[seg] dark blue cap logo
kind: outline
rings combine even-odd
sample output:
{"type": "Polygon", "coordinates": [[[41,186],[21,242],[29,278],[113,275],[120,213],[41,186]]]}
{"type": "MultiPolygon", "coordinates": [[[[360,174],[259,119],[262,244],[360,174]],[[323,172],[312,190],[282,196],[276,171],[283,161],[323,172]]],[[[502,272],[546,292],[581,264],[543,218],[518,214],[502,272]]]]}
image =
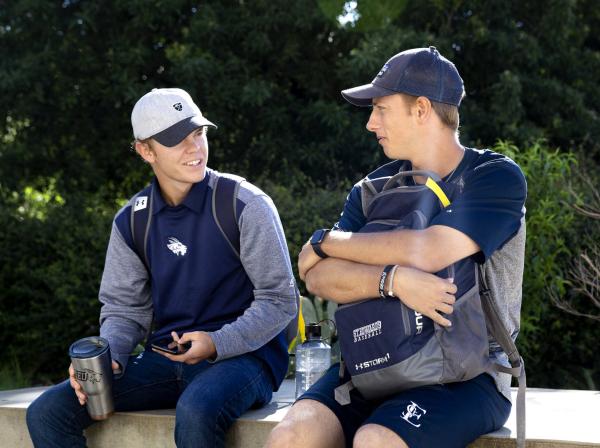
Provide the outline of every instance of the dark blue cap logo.
{"type": "Polygon", "coordinates": [[[178,111],[182,111],[182,104],[180,103],[176,103],[172,105],[174,106],[173,107],[178,111]]]}

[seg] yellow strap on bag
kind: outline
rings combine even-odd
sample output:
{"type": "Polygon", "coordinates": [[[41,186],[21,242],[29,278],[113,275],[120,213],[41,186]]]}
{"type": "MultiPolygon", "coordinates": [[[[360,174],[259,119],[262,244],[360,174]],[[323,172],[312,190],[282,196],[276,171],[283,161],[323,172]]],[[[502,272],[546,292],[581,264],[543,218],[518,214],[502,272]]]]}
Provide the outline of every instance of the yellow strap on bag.
{"type": "Polygon", "coordinates": [[[302,301],[300,300],[299,310],[298,321],[298,333],[300,337],[300,343],[304,343],[306,339],[305,330],[305,323],[302,312],[302,301]]]}
{"type": "Polygon", "coordinates": [[[294,338],[290,343],[288,347],[288,353],[292,353],[294,349],[297,344],[299,339],[300,343],[304,342],[306,338],[305,333],[305,323],[302,312],[302,299],[299,300],[298,321],[298,325],[297,334],[294,338]]]}
{"type": "Polygon", "coordinates": [[[436,182],[430,177],[429,176],[425,184],[438,198],[442,204],[444,208],[450,205],[450,201],[446,195],[436,182]]]}

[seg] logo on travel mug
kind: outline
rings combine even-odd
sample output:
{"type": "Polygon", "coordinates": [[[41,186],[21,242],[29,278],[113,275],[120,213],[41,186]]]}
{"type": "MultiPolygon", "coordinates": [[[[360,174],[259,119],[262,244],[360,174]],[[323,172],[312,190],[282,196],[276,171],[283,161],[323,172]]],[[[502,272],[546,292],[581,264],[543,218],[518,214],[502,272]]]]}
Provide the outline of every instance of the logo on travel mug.
{"type": "Polygon", "coordinates": [[[69,354],[75,373],[76,380],[82,387],[88,398],[86,406],[90,417],[95,420],[103,420],[109,417],[114,411],[112,388],[113,375],[108,341],[100,337],[87,337],[74,342],[69,349],[69,354]]]}
{"type": "Polygon", "coordinates": [[[96,383],[100,382],[102,377],[102,373],[95,372],[89,369],[86,369],[82,370],[76,370],[75,372],[77,381],[81,382],[82,381],[89,381],[92,383],[96,383]]]}

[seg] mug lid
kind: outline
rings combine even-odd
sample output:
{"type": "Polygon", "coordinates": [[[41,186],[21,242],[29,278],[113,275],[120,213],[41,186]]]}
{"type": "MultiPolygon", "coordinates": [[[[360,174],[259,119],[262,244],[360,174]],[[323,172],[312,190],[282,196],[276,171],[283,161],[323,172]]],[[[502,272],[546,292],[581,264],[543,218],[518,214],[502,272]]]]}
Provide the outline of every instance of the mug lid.
{"type": "Polygon", "coordinates": [[[98,356],[108,350],[109,346],[107,339],[97,336],[93,336],[80,339],[72,344],[69,349],[69,356],[72,358],[90,358],[98,356]]]}

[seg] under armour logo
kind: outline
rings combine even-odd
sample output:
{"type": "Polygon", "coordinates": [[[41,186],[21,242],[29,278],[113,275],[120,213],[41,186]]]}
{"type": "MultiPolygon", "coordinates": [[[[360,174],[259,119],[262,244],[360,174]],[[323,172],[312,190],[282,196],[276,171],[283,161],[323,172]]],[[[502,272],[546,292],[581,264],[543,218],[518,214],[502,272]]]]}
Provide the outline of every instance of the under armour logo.
{"type": "Polygon", "coordinates": [[[184,256],[187,252],[187,246],[186,246],[174,237],[169,237],[167,247],[176,255],[179,256],[184,256]]]}
{"type": "Polygon", "coordinates": [[[173,104],[174,109],[178,111],[182,111],[182,107],[183,108],[181,103],[177,103],[173,104]]]}
{"type": "Polygon", "coordinates": [[[411,404],[408,405],[406,411],[400,416],[410,424],[418,428],[421,426],[421,423],[417,423],[423,415],[425,415],[427,411],[419,406],[415,403],[411,401],[411,404]]]}
{"type": "Polygon", "coordinates": [[[148,197],[146,196],[141,196],[136,198],[134,206],[134,212],[140,210],[145,209],[147,206],[147,201],[148,197]]]}

